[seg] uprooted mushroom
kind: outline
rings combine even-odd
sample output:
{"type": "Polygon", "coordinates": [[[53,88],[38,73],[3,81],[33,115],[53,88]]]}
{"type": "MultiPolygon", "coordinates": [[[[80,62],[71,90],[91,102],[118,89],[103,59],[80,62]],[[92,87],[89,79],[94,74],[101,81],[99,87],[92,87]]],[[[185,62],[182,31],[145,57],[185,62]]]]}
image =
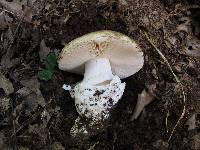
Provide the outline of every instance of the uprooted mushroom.
{"type": "MultiPolygon", "coordinates": [[[[87,34],[72,41],[65,46],[61,52],[59,56],[58,63],[60,69],[70,72],[80,74],[84,74],[84,77],[82,81],[76,84],[76,86],[72,89],[70,86],[64,85],[65,89],[70,91],[71,97],[75,99],[75,103],[77,111],[81,117],[89,121],[87,124],[87,126],[91,127],[101,124],[109,118],[111,110],[117,103],[122,96],[125,88],[125,83],[121,83],[121,79],[131,76],[142,68],[144,62],[143,53],[136,43],[128,37],[120,33],[112,31],[107,30],[103,30],[87,34]]],[[[87,133],[86,126],[82,124],[81,132],[83,132],[87,133]]],[[[75,131],[75,125],[71,131],[73,132],[80,132],[80,131],[75,131]]],[[[76,122],[80,120],[79,117],[76,122]]]]}

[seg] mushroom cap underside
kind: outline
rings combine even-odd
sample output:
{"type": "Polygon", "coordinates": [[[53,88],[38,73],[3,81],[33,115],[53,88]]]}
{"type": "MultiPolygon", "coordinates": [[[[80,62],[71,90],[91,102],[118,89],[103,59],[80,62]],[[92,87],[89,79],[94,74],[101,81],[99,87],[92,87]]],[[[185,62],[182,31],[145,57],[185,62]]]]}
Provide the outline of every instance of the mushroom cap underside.
{"type": "Polygon", "coordinates": [[[101,30],[103,31],[98,31],[87,34],[73,40],[66,45],[62,50],[59,56],[58,61],[58,65],[60,69],[70,72],[80,74],[84,74],[84,64],[89,60],[97,58],[108,58],[110,62],[113,74],[118,76],[122,79],[132,75],[138,71],[142,68],[144,62],[143,53],[138,45],[131,39],[129,37],[118,32],[107,30],[101,30]]]}

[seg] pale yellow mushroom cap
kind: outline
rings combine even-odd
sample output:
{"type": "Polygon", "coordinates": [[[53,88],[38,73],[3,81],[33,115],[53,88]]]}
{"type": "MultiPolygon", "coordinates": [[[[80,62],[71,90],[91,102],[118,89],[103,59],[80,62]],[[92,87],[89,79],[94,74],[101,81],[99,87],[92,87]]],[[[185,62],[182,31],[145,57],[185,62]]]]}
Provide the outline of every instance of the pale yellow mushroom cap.
{"type": "Polygon", "coordinates": [[[80,74],[84,74],[84,64],[89,60],[95,58],[108,58],[110,62],[113,74],[118,76],[122,79],[132,75],[140,70],[143,66],[144,62],[143,53],[139,46],[131,39],[129,37],[118,32],[107,30],[103,30],[101,31],[93,32],[82,36],[78,38],[73,40],[66,45],[61,52],[58,59],[58,65],[60,69],[66,71],[80,74]]]}

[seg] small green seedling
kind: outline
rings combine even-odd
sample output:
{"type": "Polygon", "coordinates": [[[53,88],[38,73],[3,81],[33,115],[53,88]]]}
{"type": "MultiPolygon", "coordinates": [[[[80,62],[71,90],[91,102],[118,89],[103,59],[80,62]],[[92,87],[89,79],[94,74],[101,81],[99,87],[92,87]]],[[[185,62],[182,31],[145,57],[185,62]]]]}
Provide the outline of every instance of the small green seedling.
{"type": "Polygon", "coordinates": [[[56,65],[57,65],[57,61],[56,56],[54,52],[50,52],[47,57],[44,63],[45,65],[45,70],[44,68],[40,71],[38,73],[38,78],[41,80],[47,81],[51,79],[54,73],[56,65]]]}

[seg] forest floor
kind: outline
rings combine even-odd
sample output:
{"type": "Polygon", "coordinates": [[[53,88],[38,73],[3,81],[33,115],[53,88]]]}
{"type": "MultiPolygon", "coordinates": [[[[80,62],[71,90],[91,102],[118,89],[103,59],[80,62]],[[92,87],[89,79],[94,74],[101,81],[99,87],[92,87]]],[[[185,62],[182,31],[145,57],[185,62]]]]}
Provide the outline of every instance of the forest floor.
{"type": "Polygon", "coordinates": [[[200,150],[200,16],[200,0],[126,0],[53,0],[0,0],[0,149],[5,150],[10,149],[29,150],[36,149],[59,150],[63,149],[76,150],[82,150],[86,149],[91,150],[108,150],[112,149],[121,150],[163,150],[167,149],[180,150],[200,150]],[[103,131],[85,140],[77,141],[71,140],[70,131],[78,115],[73,100],[68,93],[61,88],[63,84],[74,84],[81,80],[82,76],[62,71],[56,67],[50,80],[46,81],[38,79],[38,72],[44,67],[44,62],[47,58],[50,52],[58,53],[63,48],[65,44],[78,37],[87,33],[100,30],[112,30],[120,32],[132,38],[141,48],[144,53],[145,63],[142,69],[134,75],[123,80],[126,84],[126,88],[123,96],[114,110],[110,120],[110,125],[103,131]],[[139,96],[145,89],[148,93],[144,100],[148,99],[148,95],[153,96],[153,100],[144,108],[137,119],[131,120],[139,96]]]}

